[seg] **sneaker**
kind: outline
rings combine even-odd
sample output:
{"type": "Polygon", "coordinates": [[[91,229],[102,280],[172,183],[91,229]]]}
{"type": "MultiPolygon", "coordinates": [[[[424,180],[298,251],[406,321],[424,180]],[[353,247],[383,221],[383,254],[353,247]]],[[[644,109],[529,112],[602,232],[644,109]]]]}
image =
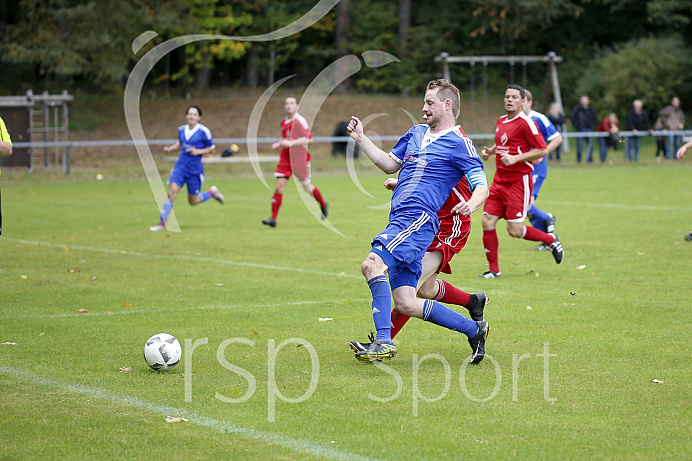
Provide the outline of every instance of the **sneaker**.
{"type": "Polygon", "coordinates": [[[491,329],[488,323],[484,321],[477,321],[478,328],[476,336],[473,338],[469,338],[468,342],[472,350],[471,363],[476,364],[480,363],[483,359],[485,355],[485,342],[488,335],[491,329]]]}
{"type": "Polygon", "coordinates": [[[550,247],[544,243],[542,243],[534,250],[539,251],[551,250],[550,249],[550,247]]]}
{"type": "Polygon", "coordinates": [[[501,271],[500,271],[496,273],[491,271],[487,271],[480,276],[479,276],[476,278],[482,279],[486,279],[499,278],[501,275],[501,271]]]}
{"type": "Polygon", "coordinates": [[[210,190],[213,194],[213,198],[219,202],[223,205],[225,204],[225,199],[224,195],[220,192],[216,186],[211,186],[210,190]]]}
{"type": "Polygon", "coordinates": [[[564,252],[558,237],[556,234],[552,234],[555,239],[553,243],[549,247],[557,264],[560,264],[562,261],[564,256],[564,252]]]}
{"type": "Polygon", "coordinates": [[[277,221],[271,218],[270,218],[263,220],[262,223],[271,227],[276,227],[277,225],[277,221]]]}
{"type": "Polygon", "coordinates": [[[355,353],[355,355],[357,360],[364,362],[372,362],[383,359],[387,359],[388,360],[396,356],[397,351],[395,346],[384,342],[380,340],[377,340],[372,343],[369,346],[365,351],[355,353]]]}
{"type": "Polygon", "coordinates": [[[556,217],[550,213],[548,213],[549,219],[543,222],[546,228],[546,233],[550,234],[554,234],[555,233],[555,229],[556,217]]]}
{"type": "Polygon", "coordinates": [[[488,302],[488,298],[486,294],[481,292],[482,293],[471,294],[471,301],[469,302],[469,306],[467,306],[471,319],[475,321],[484,321],[484,309],[488,302]]]}
{"type": "Polygon", "coordinates": [[[324,203],[326,204],[322,207],[321,208],[321,214],[322,212],[321,219],[323,220],[327,218],[328,214],[328,209],[329,203],[327,202],[324,203]]]}
{"type": "Polygon", "coordinates": [[[692,241],[692,232],[690,232],[690,233],[684,236],[684,238],[688,241],[692,241]]]}
{"type": "Polygon", "coordinates": [[[158,224],[149,228],[150,231],[155,232],[161,231],[166,229],[164,225],[160,223],[158,224]]]}

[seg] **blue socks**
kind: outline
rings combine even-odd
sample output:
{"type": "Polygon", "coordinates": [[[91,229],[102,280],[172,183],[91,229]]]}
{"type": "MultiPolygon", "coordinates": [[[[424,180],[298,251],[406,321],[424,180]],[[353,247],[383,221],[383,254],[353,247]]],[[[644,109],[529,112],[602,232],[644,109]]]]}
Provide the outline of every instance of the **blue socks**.
{"type": "Polygon", "coordinates": [[[206,191],[199,194],[197,195],[201,198],[200,203],[202,203],[210,199],[211,198],[213,198],[213,194],[209,191],[206,191]]]}
{"type": "Polygon", "coordinates": [[[463,333],[470,338],[474,338],[478,330],[478,326],[476,322],[467,318],[453,310],[434,300],[426,300],[424,306],[423,320],[427,321],[446,328],[463,333]]]}
{"type": "Polygon", "coordinates": [[[385,275],[374,277],[368,281],[368,285],[372,293],[372,311],[375,327],[377,331],[376,335],[376,339],[391,344],[391,294],[389,284],[385,275]]]}
{"type": "Polygon", "coordinates": [[[173,203],[168,200],[166,200],[163,205],[160,216],[160,222],[165,225],[173,207],[173,203]]]}
{"type": "Polygon", "coordinates": [[[541,210],[532,203],[529,207],[527,212],[530,221],[533,226],[543,232],[547,232],[544,222],[550,219],[549,214],[541,210]]]}

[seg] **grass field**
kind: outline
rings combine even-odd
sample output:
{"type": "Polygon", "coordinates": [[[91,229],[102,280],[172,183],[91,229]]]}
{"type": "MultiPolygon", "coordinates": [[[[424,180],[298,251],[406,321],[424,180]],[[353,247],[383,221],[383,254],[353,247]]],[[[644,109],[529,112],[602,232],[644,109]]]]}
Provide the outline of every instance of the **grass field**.
{"type": "Polygon", "coordinates": [[[2,172],[3,235],[0,239],[0,344],[0,362],[0,459],[116,459],[120,458],[213,459],[690,459],[692,427],[692,286],[690,275],[692,244],[681,237],[692,229],[692,162],[668,162],[633,165],[552,167],[538,204],[558,217],[557,229],[566,252],[561,266],[530,242],[514,240],[499,231],[502,279],[476,280],[485,269],[478,212],[468,245],[452,263],[454,274],[445,278],[465,291],[485,291],[491,300],[485,314],[493,329],[486,345],[489,356],[479,366],[462,366],[470,351],[464,337],[414,318],[396,339],[399,353],[384,370],[355,361],[347,341],[365,338],[372,326],[369,291],[358,270],[372,237],[386,225],[387,210],[372,208],[387,203],[390,194],[381,187],[384,176],[361,166],[359,179],[374,198],[361,194],[346,173],[316,172],[314,180],[330,203],[330,220],[347,238],[332,233],[310,215],[290,182],[276,230],[259,223],[268,215],[271,192],[250,175],[230,174],[224,166],[207,166],[208,185],[217,184],[228,200],[190,208],[181,195],[175,207],[182,233],[148,232],[159,212],[144,179],[93,179],[93,173],[24,175],[2,172]],[[184,359],[173,371],[162,373],[149,369],[141,356],[145,339],[158,332],[172,333],[183,343],[184,359]],[[183,417],[188,421],[166,422],[165,416],[183,417]]]}

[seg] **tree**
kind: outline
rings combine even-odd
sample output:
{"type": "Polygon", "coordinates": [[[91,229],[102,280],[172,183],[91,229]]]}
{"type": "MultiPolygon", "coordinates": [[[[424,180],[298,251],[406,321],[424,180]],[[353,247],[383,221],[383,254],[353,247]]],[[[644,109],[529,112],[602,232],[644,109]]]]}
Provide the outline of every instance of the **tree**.
{"type": "Polygon", "coordinates": [[[634,99],[641,99],[650,110],[659,109],[669,102],[672,94],[679,94],[683,99],[692,97],[692,93],[686,83],[692,73],[692,50],[683,43],[679,36],[659,39],[651,38],[633,40],[604,53],[587,67],[577,86],[577,93],[587,93],[598,111],[613,111],[623,116],[631,106],[634,99]]]}

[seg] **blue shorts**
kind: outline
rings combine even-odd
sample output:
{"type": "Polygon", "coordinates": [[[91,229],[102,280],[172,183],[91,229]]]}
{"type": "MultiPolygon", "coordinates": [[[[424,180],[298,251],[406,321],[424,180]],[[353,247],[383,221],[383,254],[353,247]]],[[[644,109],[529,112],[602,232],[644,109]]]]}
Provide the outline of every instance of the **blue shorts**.
{"type": "Polygon", "coordinates": [[[411,286],[415,288],[422,273],[422,259],[436,232],[437,220],[430,217],[427,213],[420,211],[401,213],[393,219],[385,229],[372,240],[372,251],[380,256],[388,267],[390,283],[392,290],[401,286],[411,286]]]}
{"type": "Polygon", "coordinates": [[[540,189],[545,179],[545,177],[544,176],[532,175],[533,183],[532,197],[534,201],[538,198],[540,189]]]}
{"type": "Polygon", "coordinates": [[[188,194],[193,195],[198,195],[202,189],[205,177],[203,172],[201,173],[191,173],[187,170],[179,167],[177,168],[174,167],[166,184],[174,183],[178,185],[182,188],[186,183],[187,185],[188,194]]]}

